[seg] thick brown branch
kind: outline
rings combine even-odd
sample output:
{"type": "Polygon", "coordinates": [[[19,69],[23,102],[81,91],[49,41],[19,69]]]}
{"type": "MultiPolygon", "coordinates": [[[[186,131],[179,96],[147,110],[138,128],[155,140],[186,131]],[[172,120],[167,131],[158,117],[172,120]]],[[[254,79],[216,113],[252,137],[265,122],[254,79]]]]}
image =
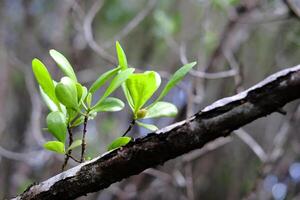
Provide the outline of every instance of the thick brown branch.
{"type": "Polygon", "coordinates": [[[135,174],[137,174],[150,167],[162,164],[168,160],[176,157],[195,149],[201,148],[209,142],[217,138],[227,136],[234,130],[259,118],[276,111],[290,101],[300,98],[300,65],[295,67],[284,70],[273,75],[244,92],[238,94],[234,96],[222,99],[200,111],[192,117],[187,120],[177,123],[138,139],[121,148],[105,154],[88,162],[79,165],[43,182],[30,187],[15,199],[37,199],[41,200],[46,199],[73,199],[80,196],[103,189],[116,182],[135,174]]]}

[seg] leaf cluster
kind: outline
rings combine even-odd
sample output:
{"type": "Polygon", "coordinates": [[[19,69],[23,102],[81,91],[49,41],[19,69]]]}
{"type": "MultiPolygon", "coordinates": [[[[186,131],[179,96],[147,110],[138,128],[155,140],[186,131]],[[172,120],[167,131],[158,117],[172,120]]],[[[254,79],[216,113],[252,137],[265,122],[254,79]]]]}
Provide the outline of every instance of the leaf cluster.
{"type": "MultiPolygon", "coordinates": [[[[32,69],[35,77],[39,85],[40,93],[43,99],[50,111],[46,118],[47,130],[55,139],[44,144],[45,149],[61,154],[67,154],[70,150],[83,145],[83,140],[76,140],[67,147],[66,142],[68,133],[74,128],[83,124],[87,120],[94,119],[99,112],[114,112],[122,110],[126,104],[121,100],[110,95],[121,86],[128,104],[131,109],[134,123],[149,130],[153,131],[158,128],[152,124],[146,124],[140,121],[149,118],[174,117],[178,112],[176,106],[171,103],[162,100],[167,94],[189,71],[196,63],[194,62],[185,65],[175,72],[156,99],[151,103],[148,102],[161,85],[161,77],[156,71],[147,71],[143,73],[134,73],[135,69],[128,66],[127,59],[125,54],[119,42],[116,42],[116,49],[118,60],[118,66],[104,73],[88,88],[82,85],[78,80],[72,66],[63,54],[55,50],[50,50],[50,55],[56,63],[58,68],[62,71],[64,75],[58,82],[53,79],[44,64],[40,60],[36,58],[32,60],[32,69]],[[95,99],[95,93],[105,85],[107,86],[100,98],[95,99]]],[[[121,147],[131,141],[131,138],[123,136],[116,139],[109,145],[108,150],[112,150],[121,147]]]]}

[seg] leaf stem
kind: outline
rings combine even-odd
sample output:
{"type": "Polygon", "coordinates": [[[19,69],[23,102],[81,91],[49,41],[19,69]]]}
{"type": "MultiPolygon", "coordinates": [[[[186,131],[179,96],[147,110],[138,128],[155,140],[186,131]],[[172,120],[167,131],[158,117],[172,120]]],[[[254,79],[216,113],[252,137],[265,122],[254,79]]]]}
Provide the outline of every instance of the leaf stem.
{"type": "MultiPolygon", "coordinates": [[[[65,155],[65,159],[63,164],[62,166],[62,170],[63,172],[67,164],[69,159],[71,156],[72,150],[69,150],[65,155]]],[[[73,141],[73,136],[72,131],[69,124],[68,126],[67,126],[67,127],[69,138],[69,147],[72,145],[73,141]]]]}
{"type": "Polygon", "coordinates": [[[132,129],[135,124],[135,119],[133,119],[130,123],[129,127],[128,128],[122,136],[123,137],[132,129]]]}
{"type": "Polygon", "coordinates": [[[86,114],[84,120],[83,128],[82,143],[81,147],[82,147],[81,151],[81,155],[80,162],[82,163],[84,160],[84,155],[86,147],[86,143],[85,139],[87,130],[87,128],[88,114],[86,114]]]}
{"type": "Polygon", "coordinates": [[[68,155],[69,157],[70,158],[76,162],[79,163],[81,163],[80,160],[77,159],[71,155],[68,155]]]}

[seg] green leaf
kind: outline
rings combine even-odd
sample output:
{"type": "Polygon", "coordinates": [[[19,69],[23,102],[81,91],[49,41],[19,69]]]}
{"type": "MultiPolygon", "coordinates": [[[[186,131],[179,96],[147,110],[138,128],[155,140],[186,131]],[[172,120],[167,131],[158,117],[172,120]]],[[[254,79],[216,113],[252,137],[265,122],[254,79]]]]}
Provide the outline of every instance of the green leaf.
{"type": "Polygon", "coordinates": [[[60,111],[57,111],[49,113],[46,119],[47,123],[48,131],[52,133],[54,137],[58,139],[60,141],[64,143],[66,138],[67,127],[66,123],[66,119],[65,115],[61,112],[60,111]]]}
{"type": "Polygon", "coordinates": [[[109,145],[108,150],[109,151],[113,150],[126,145],[127,144],[131,141],[131,138],[129,137],[120,137],[116,139],[109,145]]]}
{"type": "Polygon", "coordinates": [[[92,98],[92,94],[89,92],[86,98],[86,102],[88,107],[90,108],[91,106],[92,98]]]}
{"type": "Polygon", "coordinates": [[[99,104],[92,109],[92,112],[114,112],[122,110],[124,107],[125,106],[123,102],[119,99],[111,97],[108,97],[99,104]]]}
{"type": "Polygon", "coordinates": [[[84,90],[82,85],[79,83],[77,82],[75,83],[77,92],[77,99],[79,103],[82,98],[84,91],[82,90],[84,90]]]}
{"type": "Polygon", "coordinates": [[[52,78],[44,64],[39,60],[35,58],[35,59],[32,60],[32,69],[35,77],[40,86],[43,90],[45,94],[47,94],[50,99],[56,104],[58,103],[58,101],[55,95],[55,87],[52,78]]]}
{"type": "Polygon", "coordinates": [[[120,65],[122,69],[124,69],[128,68],[127,59],[125,53],[122,48],[119,42],[117,40],[116,43],[116,50],[119,63],[119,65],[120,65]]]}
{"type": "Polygon", "coordinates": [[[105,99],[113,92],[119,87],[120,87],[123,82],[134,72],[134,70],[133,68],[129,68],[124,70],[120,72],[119,73],[119,74],[115,76],[106,90],[101,98],[92,109],[95,107],[96,107],[105,99]]]}
{"type": "Polygon", "coordinates": [[[158,126],[157,128],[155,125],[143,123],[139,121],[136,121],[137,124],[142,127],[148,129],[152,131],[154,131],[158,130],[158,126]]]}
{"type": "Polygon", "coordinates": [[[159,102],[156,103],[147,110],[147,113],[144,119],[149,118],[169,117],[175,117],[177,115],[178,111],[175,105],[171,103],[159,101],[159,102]]]}
{"type": "Polygon", "coordinates": [[[51,112],[52,111],[58,111],[59,109],[57,105],[57,104],[54,103],[50,98],[43,90],[40,85],[39,87],[40,93],[43,100],[51,112]]]}
{"type": "Polygon", "coordinates": [[[120,66],[118,67],[106,72],[99,77],[92,85],[89,90],[89,92],[93,94],[94,93],[102,86],[106,83],[107,79],[108,80],[118,72],[121,68],[120,66]]]}
{"type": "Polygon", "coordinates": [[[44,148],[51,151],[61,154],[64,154],[65,152],[65,148],[64,143],[57,141],[48,141],[50,142],[46,142],[44,145],[44,148]]]}
{"type": "Polygon", "coordinates": [[[80,146],[81,146],[82,142],[82,140],[76,140],[71,144],[72,145],[68,147],[66,151],[68,152],[68,151],[76,148],[80,146]]]}
{"type": "Polygon", "coordinates": [[[53,49],[49,51],[49,52],[51,56],[55,61],[66,76],[70,77],[73,81],[77,82],[77,79],[73,69],[71,65],[68,60],[64,57],[64,55],[57,51],[53,49]]]}
{"type": "Polygon", "coordinates": [[[130,95],[125,83],[122,84],[122,89],[128,103],[133,112],[134,112],[134,107],[132,97],[130,95]]]}
{"type": "Polygon", "coordinates": [[[74,81],[68,77],[63,77],[60,82],[56,85],[55,89],[55,93],[58,99],[61,103],[67,107],[72,108],[76,110],[78,109],[77,93],[77,89],[76,85],[74,81]]]}
{"type": "Polygon", "coordinates": [[[192,62],[192,63],[185,64],[185,65],[175,72],[173,76],[172,76],[159,96],[153,104],[150,105],[152,106],[157,102],[164,98],[169,91],[180,81],[184,78],[184,77],[192,68],[192,67],[196,65],[196,62],[192,62]]]}
{"type": "Polygon", "coordinates": [[[153,71],[146,71],[148,72],[141,73],[137,73],[132,75],[126,80],[125,84],[128,91],[128,96],[129,94],[131,98],[133,103],[134,113],[136,113],[151,97],[158,88],[160,86],[161,80],[159,74],[153,71]]]}

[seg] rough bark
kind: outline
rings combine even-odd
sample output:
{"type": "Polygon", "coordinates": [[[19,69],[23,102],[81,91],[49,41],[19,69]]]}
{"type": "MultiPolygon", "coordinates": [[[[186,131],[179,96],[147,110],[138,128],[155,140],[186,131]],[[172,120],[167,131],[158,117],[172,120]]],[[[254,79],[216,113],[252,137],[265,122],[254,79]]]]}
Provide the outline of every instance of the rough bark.
{"type": "Polygon", "coordinates": [[[89,193],[98,191],[107,187],[113,183],[117,182],[132,175],[137,174],[150,167],[162,164],[168,160],[176,157],[195,149],[200,148],[209,142],[219,137],[223,137],[227,136],[234,130],[259,118],[280,110],[284,105],[293,100],[300,98],[300,64],[298,66],[281,71],[267,78],[246,91],[238,94],[234,96],[222,99],[203,109],[187,120],[179,122],[131,142],[126,146],[107,153],[96,158],[91,161],[84,163],[55,176],[41,183],[31,186],[22,194],[14,199],[40,199],[38,200],[72,199],[89,193]]]}

